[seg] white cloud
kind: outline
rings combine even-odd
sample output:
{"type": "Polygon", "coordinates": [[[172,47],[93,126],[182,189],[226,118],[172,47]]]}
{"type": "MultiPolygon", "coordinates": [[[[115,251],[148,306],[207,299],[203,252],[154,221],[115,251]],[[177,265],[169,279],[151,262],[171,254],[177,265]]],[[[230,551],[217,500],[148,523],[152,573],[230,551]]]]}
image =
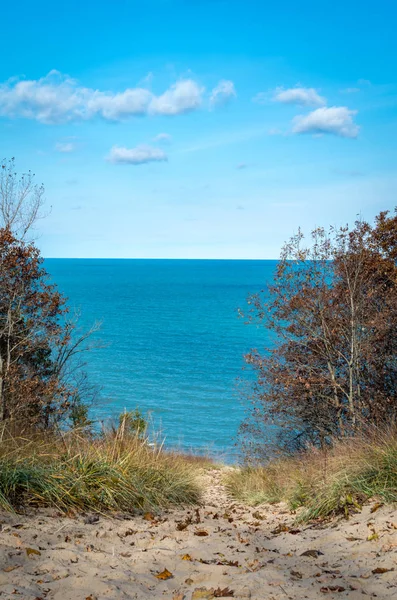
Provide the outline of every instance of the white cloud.
{"type": "Polygon", "coordinates": [[[180,80],[158,97],[144,87],[130,88],[117,93],[83,87],[75,80],[56,71],[51,71],[48,75],[40,79],[19,81],[14,78],[0,85],[0,116],[29,118],[47,124],[52,124],[101,117],[106,120],[117,121],[136,115],[155,114],[176,115],[200,108],[204,91],[193,79],[180,80]]]}
{"type": "Polygon", "coordinates": [[[331,134],[343,137],[356,138],[360,128],[354,123],[353,118],[358,111],[350,110],[346,107],[323,107],[315,110],[306,115],[299,115],[293,119],[293,133],[298,134],[310,133],[313,134],[331,134]]]}
{"type": "Polygon", "coordinates": [[[274,101],[287,104],[297,104],[305,106],[324,106],[326,103],[326,99],[318,94],[318,92],[313,88],[296,87],[284,90],[283,88],[276,89],[273,98],[274,101]]]}
{"type": "Polygon", "coordinates": [[[170,142],[172,138],[173,137],[169,134],[165,133],[160,133],[152,139],[156,142],[170,142]]]}
{"type": "Polygon", "coordinates": [[[199,108],[202,102],[202,96],[204,92],[204,88],[200,87],[195,81],[191,79],[179,81],[163,94],[157,97],[153,96],[150,102],[148,109],[151,114],[174,115],[189,112],[199,108]]]}
{"type": "Polygon", "coordinates": [[[236,169],[241,170],[245,169],[249,166],[245,163],[240,163],[236,165],[236,169]]]}
{"type": "Polygon", "coordinates": [[[144,145],[129,149],[125,147],[113,146],[107,158],[108,161],[115,164],[125,164],[138,165],[150,162],[167,161],[168,159],[166,154],[160,149],[144,145]]]}
{"type": "Polygon", "coordinates": [[[234,83],[229,80],[221,80],[215,88],[213,88],[210,98],[210,102],[211,106],[223,106],[228,103],[231,99],[237,95],[235,90],[234,83]]]}
{"type": "Polygon", "coordinates": [[[76,148],[75,144],[71,142],[60,142],[56,143],[55,148],[58,152],[63,153],[68,153],[73,152],[76,148]]]}

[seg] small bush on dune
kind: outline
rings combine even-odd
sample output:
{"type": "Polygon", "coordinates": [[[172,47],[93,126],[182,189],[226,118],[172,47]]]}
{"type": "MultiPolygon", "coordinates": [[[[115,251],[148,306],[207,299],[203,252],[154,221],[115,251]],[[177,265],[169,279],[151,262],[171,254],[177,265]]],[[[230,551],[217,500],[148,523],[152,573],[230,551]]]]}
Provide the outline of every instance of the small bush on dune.
{"type": "Polygon", "coordinates": [[[283,501],[287,502],[293,510],[303,506],[299,519],[307,519],[327,516],[343,512],[347,515],[351,509],[359,509],[362,503],[371,498],[377,497],[384,502],[397,502],[397,430],[391,428],[383,432],[373,429],[353,438],[337,442],[329,450],[310,449],[303,453],[273,461],[268,466],[247,468],[231,473],[226,480],[226,485],[231,495],[237,499],[255,505],[266,502],[272,503],[283,501]]]}

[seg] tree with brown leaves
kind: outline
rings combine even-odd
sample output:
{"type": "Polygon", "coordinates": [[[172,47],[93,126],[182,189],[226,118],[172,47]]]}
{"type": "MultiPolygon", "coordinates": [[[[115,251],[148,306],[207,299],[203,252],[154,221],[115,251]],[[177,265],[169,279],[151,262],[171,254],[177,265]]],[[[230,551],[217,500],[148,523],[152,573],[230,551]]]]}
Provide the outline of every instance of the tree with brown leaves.
{"type": "Polygon", "coordinates": [[[19,428],[29,425],[50,426],[53,422],[69,413],[84,400],[84,396],[93,392],[82,369],[84,364],[77,356],[91,347],[87,340],[100,326],[96,323],[88,332],[78,333],[76,319],[68,317],[68,310],[64,298],[50,281],[43,265],[43,259],[34,243],[27,241],[31,229],[38,218],[45,188],[35,186],[31,172],[18,178],[14,170],[14,160],[3,163],[0,173],[0,262],[0,421],[16,423],[19,428]]]}
{"type": "Polygon", "coordinates": [[[353,229],[316,229],[312,232],[310,245],[304,246],[304,235],[299,231],[284,247],[275,273],[274,282],[261,292],[250,297],[249,320],[258,322],[273,334],[274,344],[263,352],[254,348],[245,358],[256,374],[251,414],[240,430],[248,453],[259,454],[281,436],[290,448],[312,443],[325,445],[335,436],[348,436],[367,423],[379,424],[394,418],[397,413],[397,219],[384,211],[377,218],[374,226],[358,220],[353,229]]]}

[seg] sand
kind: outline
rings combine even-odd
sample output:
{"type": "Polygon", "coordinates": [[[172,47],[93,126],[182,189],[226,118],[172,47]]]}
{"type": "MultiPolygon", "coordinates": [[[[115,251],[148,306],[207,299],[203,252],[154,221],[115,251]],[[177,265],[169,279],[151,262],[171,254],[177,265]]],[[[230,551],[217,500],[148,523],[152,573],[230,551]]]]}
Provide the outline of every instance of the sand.
{"type": "Polygon", "coordinates": [[[327,523],[312,523],[297,527],[294,523],[295,516],[282,505],[263,505],[254,509],[235,502],[228,498],[222,485],[222,470],[210,470],[202,477],[206,490],[203,505],[198,508],[166,511],[158,515],[150,513],[136,516],[118,515],[112,518],[94,515],[62,516],[54,510],[42,510],[30,515],[0,514],[0,599],[80,600],[137,599],[163,598],[175,600],[211,599],[215,597],[248,598],[255,600],[317,599],[323,597],[354,600],[366,598],[397,599],[397,512],[395,508],[371,502],[349,519],[339,518],[327,523]]]}

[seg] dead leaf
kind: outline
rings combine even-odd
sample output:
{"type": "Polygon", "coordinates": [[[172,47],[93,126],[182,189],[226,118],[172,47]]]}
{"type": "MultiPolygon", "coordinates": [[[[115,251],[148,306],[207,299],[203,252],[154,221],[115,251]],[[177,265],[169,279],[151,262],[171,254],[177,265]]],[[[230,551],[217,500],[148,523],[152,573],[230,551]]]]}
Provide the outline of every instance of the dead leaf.
{"type": "Polygon", "coordinates": [[[186,554],[182,556],[181,559],[185,561],[191,561],[193,560],[191,556],[188,554],[186,554]]]}
{"type": "Polygon", "coordinates": [[[234,590],[232,590],[227,587],[223,589],[222,590],[219,586],[218,588],[214,590],[213,594],[215,598],[220,597],[234,597],[234,590]]]}
{"type": "Polygon", "coordinates": [[[260,511],[255,511],[257,512],[253,512],[252,515],[253,518],[259,520],[264,520],[265,517],[258,512],[260,511]]]}
{"type": "Polygon", "coordinates": [[[301,554],[300,556],[306,556],[314,558],[316,558],[321,555],[324,555],[324,553],[318,550],[314,549],[309,549],[301,554]]]}
{"type": "Polygon", "coordinates": [[[373,575],[374,574],[383,574],[395,570],[392,568],[386,568],[378,567],[372,570],[373,575]]]}
{"type": "Polygon", "coordinates": [[[11,572],[16,569],[19,568],[20,568],[21,565],[11,565],[6,567],[2,570],[5,572],[11,572]]]}
{"type": "Polygon", "coordinates": [[[41,552],[38,550],[31,548],[26,548],[26,553],[29,557],[33,555],[36,555],[41,556],[41,552]]]}
{"type": "Polygon", "coordinates": [[[191,585],[195,582],[190,578],[188,578],[185,580],[185,584],[190,585],[191,585]]]}
{"type": "Polygon", "coordinates": [[[378,540],[379,538],[379,534],[376,532],[371,533],[373,534],[368,535],[367,540],[367,541],[371,541],[378,540]]]}
{"type": "Polygon", "coordinates": [[[270,532],[274,535],[277,535],[284,532],[288,532],[289,531],[289,527],[284,523],[283,523],[279,525],[273,530],[270,532]]]}
{"type": "Polygon", "coordinates": [[[95,515],[89,515],[83,519],[85,524],[89,524],[91,525],[99,522],[99,516],[94,514],[95,515]]]}
{"type": "Polygon", "coordinates": [[[376,512],[376,511],[384,505],[382,502],[378,502],[371,507],[370,512],[371,514],[376,512]]]}
{"type": "Polygon", "coordinates": [[[337,592],[341,592],[345,591],[345,588],[341,586],[327,586],[329,587],[324,587],[320,588],[320,591],[323,593],[337,592]]]}
{"type": "Polygon", "coordinates": [[[194,530],[194,535],[201,537],[204,537],[209,535],[209,533],[205,530],[196,530],[195,532],[194,530]]]}
{"type": "Polygon", "coordinates": [[[160,580],[167,580],[173,577],[173,574],[165,568],[163,571],[155,575],[156,578],[160,580]]]}
{"type": "Polygon", "coordinates": [[[349,541],[362,541],[362,538],[354,537],[355,536],[353,536],[346,537],[346,540],[349,541]]]}
{"type": "Polygon", "coordinates": [[[302,573],[301,573],[297,571],[291,570],[290,572],[291,576],[292,576],[297,579],[302,579],[302,573]]]}
{"type": "Polygon", "coordinates": [[[147,512],[143,515],[143,519],[147,521],[153,521],[155,520],[155,516],[151,512],[147,512]]]}
{"type": "Polygon", "coordinates": [[[173,600],[184,600],[185,596],[185,594],[183,593],[176,593],[175,595],[174,593],[173,600]]]}

